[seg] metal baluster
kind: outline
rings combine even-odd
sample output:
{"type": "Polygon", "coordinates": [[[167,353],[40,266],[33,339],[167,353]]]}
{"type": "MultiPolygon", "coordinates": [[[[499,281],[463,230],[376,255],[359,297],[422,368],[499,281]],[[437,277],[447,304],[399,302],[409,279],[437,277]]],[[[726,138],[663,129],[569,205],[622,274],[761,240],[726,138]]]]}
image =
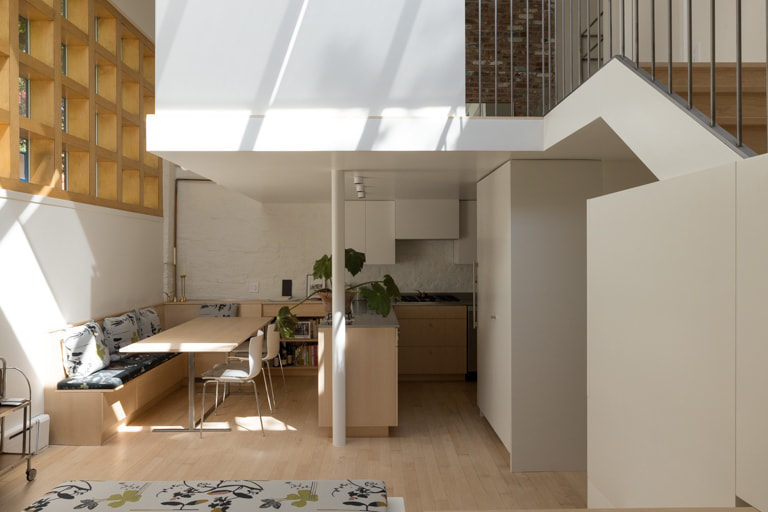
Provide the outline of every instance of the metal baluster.
{"type": "Polygon", "coordinates": [[[635,0],[634,5],[634,47],[635,65],[637,69],[640,63],[639,60],[640,59],[639,55],[639,0],[635,0]]]}
{"type": "Polygon", "coordinates": [[[530,60],[529,56],[530,52],[530,35],[529,24],[530,0],[526,0],[526,116],[530,116],[530,60]]]}
{"type": "Polygon", "coordinates": [[[570,92],[574,91],[574,69],[573,48],[574,44],[573,37],[573,11],[572,0],[568,0],[569,8],[569,44],[568,44],[570,59],[570,92]]]}
{"type": "MultiPolygon", "coordinates": [[[[551,110],[552,107],[552,75],[553,77],[552,68],[552,42],[551,31],[552,19],[551,0],[547,0],[547,35],[548,33],[547,42],[548,67],[549,73],[547,83],[548,105],[551,110]]],[[[555,11],[555,21],[556,19],[556,9],[555,11]]]]}
{"type": "Polygon", "coordinates": [[[602,68],[602,44],[601,35],[602,13],[603,12],[602,5],[602,0],[598,0],[597,7],[597,46],[597,55],[598,69],[602,68]]]}
{"type": "Polygon", "coordinates": [[[626,39],[625,16],[625,4],[626,0],[620,0],[620,27],[621,49],[621,55],[626,57],[626,39]]]}
{"type": "Polygon", "coordinates": [[[608,0],[609,12],[609,54],[608,56],[610,60],[613,56],[613,47],[612,49],[613,43],[613,0],[608,0]]]}
{"type": "Polygon", "coordinates": [[[693,109],[693,71],[692,67],[693,59],[693,53],[692,44],[693,40],[692,33],[692,0],[687,0],[687,10],[688,8],[687,17],[687,46],[688,44],[687,53],[688,66],[687,71],[688,80],[687,89],[688,100],[687,104],[689,109],[693,109]]]}
{"type": "Polygon", "coordinates": [[[591,29],[591,6],[592,0],[586,0],[587,4],[587,35],[586,39],[587,53],[587,80],[591,75],[591,52],[592,48],[591,29]]]}
{"type": "Polygon", "coordinates": [[[737,143],[740,148],[743,144],[743,121],[742,88],[742,0],[736,0],[736,38],[737,36],[736,47],[737,95],[737,143]]]}
{"type": "Polygon", "coordinates": [[[482,96],[482,8],[482,0],[478,0],[478,115],[483,116],[485,115],[483,107],[482,96]]]}
{"type": "Polygon", "coordinates": [[[582,43],[583,39],[582,32],[582,24],[581,7],[582,1],[578,0],[577,8],[577,12],[578,18],[577,17],[578,30],[579,34],[578,36],[579,40],[578,47],[578,76],[579,78],[578,83],[579,87],[583,81],[583,50],[582,43]]]}
{"type": "Polygon", "coordinates": [[[656,0],[651,0],[651,62],[651,71],[652,79],[656,81],[656,49],[655,26],[655,6],[656,0]]]}
{"type": "Polygon", "coordinates": [[[498,50],[498,7],[497,0],[494,0],[494,116],[498,116],[498,69],[499,65],[498,50]]]}
{"type": "Polygon", "coordinates": [[[672,0],[668,0],[668,69],[668,93],[672,95],[673,75],[673,51],[672,28],[672,0]]]}
{"type": "Polygon", "coordinates": [[[509,0],[510,31],[510,100],[511,104],[510,106],[511,116],[515,118],[515,108],[514,93],[515,89],[514,85],[515,83],[514,60],[514,15],[513,4],[514,0],[509,0]]]}
{"type": "Polygon", "coordinates": [[[710,117],[710,125],[715,127],[716,121],[716,45],[715,0],[710,0],[710,28],[711,32],[710,37],[710,117]]]}
{"type": "Polygon", "coordinates": [[[545,80],[545,71],[544,44],[545,40],[544,33],[544,0],[541,0],[540,10],[541,22],[541,72],[542,76],[541,91],[541,111],[542,118],[546,113],[546,108],[544,98],[544,91],[546,83],[545,80]]]}

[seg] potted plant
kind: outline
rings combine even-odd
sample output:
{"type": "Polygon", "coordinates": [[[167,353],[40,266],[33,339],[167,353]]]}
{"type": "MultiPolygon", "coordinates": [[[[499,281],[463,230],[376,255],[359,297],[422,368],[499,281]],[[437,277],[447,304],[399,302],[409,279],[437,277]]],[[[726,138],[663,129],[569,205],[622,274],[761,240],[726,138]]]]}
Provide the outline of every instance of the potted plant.
{"type": "MultiPolygon", "coordinates": [[[[348,298],[345,301],[348,313],[351,300],[357,293],[365,299],[368,309],[385,317],[390,313],[392,300],[400,298],[400,291],[394,280],[390,275],[386,274],[382,279],[369,281],[349,286],[345,291],[348,298]]],[[[328,285],[332,278],[332,257],[326,254],[315,261],[313,268],[313,278],[318,279],[323,279],[325,287],[315,291],[293,306],[284,306],[279,310],[276,321],[276,327],[281,333],[284,338],[292,338],[298,319],[291,311],[315,295],[319,295],[324,301],[331,301],[331,290],[328,285]]],[[[365,262],[365,254],[348,247],[345,251],[345,269],[354,277],[362,270],[365,262]]]]}

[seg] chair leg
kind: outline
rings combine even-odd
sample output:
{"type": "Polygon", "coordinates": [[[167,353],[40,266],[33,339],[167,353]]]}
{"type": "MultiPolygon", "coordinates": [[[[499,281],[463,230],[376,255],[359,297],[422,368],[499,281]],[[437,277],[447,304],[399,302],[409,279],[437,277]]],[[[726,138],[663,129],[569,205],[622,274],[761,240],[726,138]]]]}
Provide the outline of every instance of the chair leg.
{"type": "MultiPolygon", "coordinates": [[[[270,412],[272,412],[273,411],[272,404],[269,393],[269,387],[268,387],[265,373],[263,370],[263,366],[262,369],[262,373],[264,380],[266,394],[268,399],[268,403],[270,408],[270,412]]],[[[263,365],[263,361],[262,364],[263,365]]]]}
{"type": "MultiPolygon", "coordinates": [[[[276,401],[274,393],[274,387],[271,376],[271,372],[270,365],[267,363],[266,365],[269,378],[269,384],[271,389],[272,397],[272,402],[276,409],[276,401]]],[[[266,391],[269,393],[269,390],[266,391]]]]}
{"type": "MultiPolygon", "coordinates": [[[[204,405],[205,401],[205,392],[207,384],[210,381],[204,381],[203,384],[202,395],[201,406],[201,410],[200,433],[200,437],[202,440],[203,434],[203,428],[205,413],[205,409],[204,405]]],[[[218,381],[217,384],[218,386],[218,381]]]]}
{"type": "Polygon", "coordinates": [[[283,380],[284,384],[284,391],[287,392],[287,387],[286,383],[285,376],[282,363],[282,359],[279,355],[278,357],[278,360],[280,364],[280,367],[283,380]]]}
{"type": "Polygon", "coordinates": [[[252,379],[251,381],[253,385],[255,397],[256,397],[257,407],[257,411],[259,415],[262,432],[262,435],[264,438],[265,434],[263,422],[262,416],[260,411],[260,407],[259,400],[255,379],[252,379]]]}

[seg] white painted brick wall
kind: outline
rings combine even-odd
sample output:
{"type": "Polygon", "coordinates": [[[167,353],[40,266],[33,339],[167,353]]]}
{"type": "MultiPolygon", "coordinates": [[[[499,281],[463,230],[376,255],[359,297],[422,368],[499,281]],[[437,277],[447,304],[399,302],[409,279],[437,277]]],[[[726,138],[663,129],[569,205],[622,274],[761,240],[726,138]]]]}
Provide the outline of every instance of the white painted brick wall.
{"type": "MultiPolygon", "coordinates": [[[[293,295],[303,297],[306,285],[306,275],[311,272],[315,259],[330,251],[330,235],[331,209],[329,203],[282,204],[260,203],[212,183],[200,182],[179,182],[177,258],[179,274],[184,269],[187,275],[186,299],[217,299],[262,300],[281,296],[282,279],[293,279],[293,295]],[[253,281],[259,282],[259,293],[249,293],[247,284],[253,281]]],[[[369,265],[352,282],[359,282],[391,274],[403,291],[419,290],[460,292],[472,290],[472,266],[453,264],[453,241],[436,240],[397,241],[397,263],[393,265],[369,265]]]]}

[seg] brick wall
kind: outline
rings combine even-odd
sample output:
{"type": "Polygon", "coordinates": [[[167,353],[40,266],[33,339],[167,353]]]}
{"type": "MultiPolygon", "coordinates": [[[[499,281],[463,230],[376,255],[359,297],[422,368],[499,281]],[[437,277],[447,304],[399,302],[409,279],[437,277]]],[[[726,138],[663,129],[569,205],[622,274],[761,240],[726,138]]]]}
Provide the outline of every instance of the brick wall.
{"type": "Polygon", "coordinates": [[[554,74],[548,71],[549,60],[545,56],[551,45],[554,52],[554,15],[555,3],[545,0],[542,13],[542,2],[538,0],[467,0],[465,4],[466,74],[466,101],[468,105],[482,103],[486,104],[487,115],[500,115],[535,116],[542,115],[542,104],[549,105],[549,83],[554,84],[554,74]],[[553,40],[548,39],[551,31],[553,40]]]}

